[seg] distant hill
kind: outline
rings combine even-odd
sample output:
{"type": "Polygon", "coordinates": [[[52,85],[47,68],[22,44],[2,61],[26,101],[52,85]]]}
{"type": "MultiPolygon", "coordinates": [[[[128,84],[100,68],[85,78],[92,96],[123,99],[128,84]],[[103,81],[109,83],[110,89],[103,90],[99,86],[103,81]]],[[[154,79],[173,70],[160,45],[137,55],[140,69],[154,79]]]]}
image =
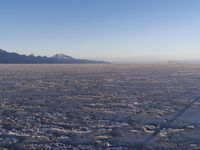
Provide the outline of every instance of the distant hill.
{"type": "Polygon", "coordinates": [[[200,64],[200,60],[182,60],[178,61],[168,61],[168,63],[173,64],[200,64]]]}
{"type": "Polygon", "coordinates": [[[11,53],[4,50],[0,49],[0,63],[4,63],[19,64],[40,64],[44,63],[45,64],[81,64],[81,63],[85,64],[89,64],[96,63],[94,64],[102,63],[106,63],[108,62],[100,61],[91,60],[83,59],[76,59],[72,57],[62,54],[57,54],[51,57],[43,56],[34,56],[33,54],[28,56],[26,55],[21,55],[17,53],[11,53]]]}

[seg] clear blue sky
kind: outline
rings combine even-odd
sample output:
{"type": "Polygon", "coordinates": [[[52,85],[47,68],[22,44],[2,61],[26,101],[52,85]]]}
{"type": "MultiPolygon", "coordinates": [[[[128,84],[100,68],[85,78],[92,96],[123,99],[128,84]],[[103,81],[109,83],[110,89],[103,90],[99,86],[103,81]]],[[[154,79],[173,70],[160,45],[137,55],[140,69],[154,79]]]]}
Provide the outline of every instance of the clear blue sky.
{"type": "Polygon", "coordinates": [[[115,60],[158,60],[187,59],[200,59],[200,0],[0,0],[0,48],[10,51],[27,54],[33,53],[37,55],[52,55],[56,53],[64,53],[75,57],[84,58],[110,59],[115,60]]]}

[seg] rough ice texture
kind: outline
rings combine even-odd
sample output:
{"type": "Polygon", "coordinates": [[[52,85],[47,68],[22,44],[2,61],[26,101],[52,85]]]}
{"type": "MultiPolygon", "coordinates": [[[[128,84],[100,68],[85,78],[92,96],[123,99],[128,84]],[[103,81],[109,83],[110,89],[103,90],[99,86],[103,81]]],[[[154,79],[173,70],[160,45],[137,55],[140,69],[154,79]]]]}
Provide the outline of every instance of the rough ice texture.
{"type": "Polygon", "coordinates": [[[200,88],[193,88],[199,85],[200,81],[200,65],[171,65],[166,64],[158,65],[115,65],[107,64],[105,65],[0,65],[0,149],[59,149],[133,149],[146,148],[159,149],[198,149],[200,146],[200,120],[199,116],[200,102],[198,101],[191,107],[179,118],[163,129],[153,138],[148,143],[144,143],[145,139],[152,135],[160,126],[164,124],[193,99],[200,96],[199,92],[200,88]]]}

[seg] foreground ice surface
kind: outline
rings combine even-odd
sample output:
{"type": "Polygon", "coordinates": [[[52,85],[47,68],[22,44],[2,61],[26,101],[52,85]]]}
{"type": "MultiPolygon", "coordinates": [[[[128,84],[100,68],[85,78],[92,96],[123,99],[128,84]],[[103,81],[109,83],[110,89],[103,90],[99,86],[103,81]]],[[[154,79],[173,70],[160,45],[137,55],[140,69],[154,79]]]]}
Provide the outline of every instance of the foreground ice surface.
{"type": "Polygon", "coordinates": [[[0,65],[0,149],[103,149],[187,149],[200,149],[200,101],[198,101],[177,119],[166,127],[160,130],[160,132],[147,143],[143,142],[178,112],[182,110],[188,103],[200,95],[200,88],[198,87],[200,82],[200,65],[171,65],[163,64],[161,65],[0,65]]]}

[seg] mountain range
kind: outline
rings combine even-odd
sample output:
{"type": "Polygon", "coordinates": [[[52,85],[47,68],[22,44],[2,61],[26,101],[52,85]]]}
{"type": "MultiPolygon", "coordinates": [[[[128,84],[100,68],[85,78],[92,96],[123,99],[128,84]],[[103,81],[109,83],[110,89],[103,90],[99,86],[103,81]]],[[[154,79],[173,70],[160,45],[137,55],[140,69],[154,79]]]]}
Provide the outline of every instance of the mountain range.
{"type": "Polygon", "coordinates": [[[43,56],[34,56],[33,54],[31,55],[21,55],[17,53],[14,53],[8,52],[4,50],[0,49],[0,63],[15,64],[91,64],[106,63],[108,62],[100,61],[91,60],[83,59],[76,59],[72,57],[62,54],[57,54],[51,57],[43,56]]]}

